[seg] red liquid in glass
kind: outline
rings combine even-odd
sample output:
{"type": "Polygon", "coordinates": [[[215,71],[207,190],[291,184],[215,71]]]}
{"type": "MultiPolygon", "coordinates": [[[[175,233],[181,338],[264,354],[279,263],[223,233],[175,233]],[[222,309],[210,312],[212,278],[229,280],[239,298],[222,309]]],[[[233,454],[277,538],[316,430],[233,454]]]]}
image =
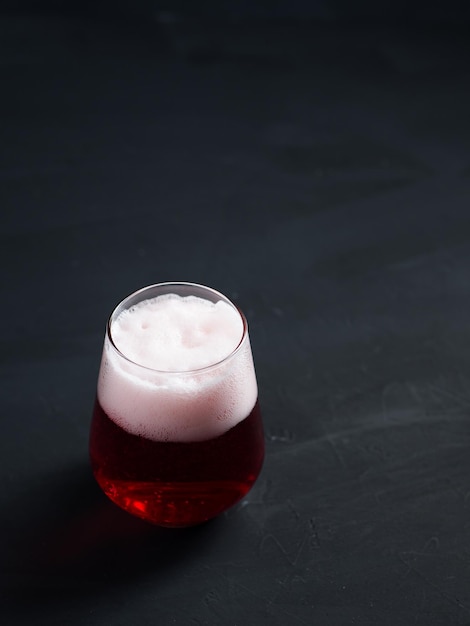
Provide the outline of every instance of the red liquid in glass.
{"type": "Polygon", "coordinates": [[[264,437],[260,409],[257,401],[249,415],[235,426],[216,438],[195,442],[158,442],[127,432],[110,419],[96,400],[91,429],[90,452],[92,465],[96,480],[109,498],[125,510],[155,524],[174,527],[199,524],[218,515],[241,499],[251,488],[261,469],[264,456],[264,437]]]}

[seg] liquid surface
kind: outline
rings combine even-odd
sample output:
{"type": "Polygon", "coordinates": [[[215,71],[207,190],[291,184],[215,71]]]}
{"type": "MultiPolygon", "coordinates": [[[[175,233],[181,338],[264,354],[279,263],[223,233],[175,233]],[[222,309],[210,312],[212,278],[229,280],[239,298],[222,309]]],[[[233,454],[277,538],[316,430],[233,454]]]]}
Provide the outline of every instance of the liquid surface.
{"type": "Polygon", "coordinates": [[[129,309],[122,312],[117,319],[113,321],[111,331],[115,345],[127,358],[140,365],[157,370],[176,372],[195,370],[220,362],[236,348],[242,338],[243,332],[243,323],[239,314],[232,306],[221,300],[215,303],[196,296],[181,297],[175,294],[167,294],[141,302],[129,309]]]}
{"type": "Polygon", "coordinates": [[[235,426],[251,412],[257,399],[257,385],[248,334],[243,335],[244,329],[242,318],[236,309],[223,301],[214,303],[192,296],[184,298],[171,294],[144,301],[121,314],[112,324],[111,331],[114,343],[121,355],[106,337],[98,384],[98,399],[103,409],[110,419],[129,433],[155,441],[187,442],[208,440],[219,436],[235,426]],[[215,362],[215,366],[200,370],[215,362]]]}

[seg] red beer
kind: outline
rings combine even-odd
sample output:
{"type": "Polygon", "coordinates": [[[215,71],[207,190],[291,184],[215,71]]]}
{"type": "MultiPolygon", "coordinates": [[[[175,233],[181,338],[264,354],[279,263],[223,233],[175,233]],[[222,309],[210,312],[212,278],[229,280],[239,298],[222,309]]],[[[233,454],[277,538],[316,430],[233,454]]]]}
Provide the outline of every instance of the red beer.
{"type": "Polygon", "coordinates": [[[95,478],[106,495],[115,503],[130,513],[161,526],[188,526],[200,523],[218,515],[246,495],[254,483],[261,469],[264,456],[264,437],[253,364],[245,317],[224,296],[208,288],[188,283],[168,283],[150,287],[133,294],[119,305],[108,323],[90,437],[90,457],[95,478]],[[169,363],[172,369],[162,369],[162,364],[169,363]],[[155,362],[159,369],[150,366],[155,362]]]}
{"type": "Polygon", "coordinates": [[[185,526],[200,523],[218,515],[239,500],[250,490],[261,469],[264,453],[264,439],[260,411],[257,403],[249,415],[234,427],[216,438],[198,442],[156,442],[127,432],[110,419],[96,400],[92,426],[90,452],[95,476],[102,489],[111,500],[129,512],[160,525],[175,526],[185,526]]]}

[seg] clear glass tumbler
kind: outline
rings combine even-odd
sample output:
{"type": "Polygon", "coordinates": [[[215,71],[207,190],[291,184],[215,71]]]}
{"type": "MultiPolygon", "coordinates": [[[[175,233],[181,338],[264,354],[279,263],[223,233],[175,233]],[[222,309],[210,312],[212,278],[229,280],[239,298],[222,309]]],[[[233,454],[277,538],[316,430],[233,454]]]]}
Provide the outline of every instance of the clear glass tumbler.
{"type": "Polygon", "coordinates": [[[90,458],[95,478],[106,495],[115,503],[130,513],[160,526],[180,527],[198,524],[218,515],[242,498],[251,488],[260,472],[264,456],[264,438],[255,373],[246,320],[242,312],[225,296],[208,287],[191,283],[175,282],[149,286],[130,295],[119,304],[108,319],[90,436],[90,458]]]}

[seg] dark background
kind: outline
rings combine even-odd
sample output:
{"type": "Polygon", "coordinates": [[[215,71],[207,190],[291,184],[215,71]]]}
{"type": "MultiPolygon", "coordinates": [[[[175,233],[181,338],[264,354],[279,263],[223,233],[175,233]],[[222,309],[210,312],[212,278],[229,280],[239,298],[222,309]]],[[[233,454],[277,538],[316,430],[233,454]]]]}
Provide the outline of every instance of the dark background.
{"type": "Polygon", "coordinates": [[[232,17],[237,19],[245,17],[335,19],[352,18],[388,20],[392,18],[400,18],[406,21],[417,19],[421,22],[428,20],[457,20],[470,15],[469,5],[461,0],[383,0],[377,3],[370,0],[357,0],[353,2],[345,0],[201,0],[197,3],[190,0],[113,0],[70,0],[66,3],[59,0],[3,0],[1,8],[3,12],[18,13],[22,12],[47,14],[88,13],[94,16],[101,14],[109,16],[121,13],[134,13],[148,18],[156,12],[164,11],[179,12],[183,14],[199,14],[208,17],[232,17]]]}
{"type": "Polygon", "coordinates": [[[0,11],[0,185],[2,289],[1,361],[0,620],[3,624],[115,626],[138,624],[378,625],[470,625],[470,322],[470,86],[469,4],[453,2],[240,2],[4,2],[0,11]],[[220,518],[200,528],[176,531],[153,528],[113,507],[94,484],[87,458],[88,432],[106,317],[121,298],[146,284],[169,280],[199,281],[223,291],[240,305],[248,317],[265,421],[267,456],[262,475],[248,497],[220,518]]]}

